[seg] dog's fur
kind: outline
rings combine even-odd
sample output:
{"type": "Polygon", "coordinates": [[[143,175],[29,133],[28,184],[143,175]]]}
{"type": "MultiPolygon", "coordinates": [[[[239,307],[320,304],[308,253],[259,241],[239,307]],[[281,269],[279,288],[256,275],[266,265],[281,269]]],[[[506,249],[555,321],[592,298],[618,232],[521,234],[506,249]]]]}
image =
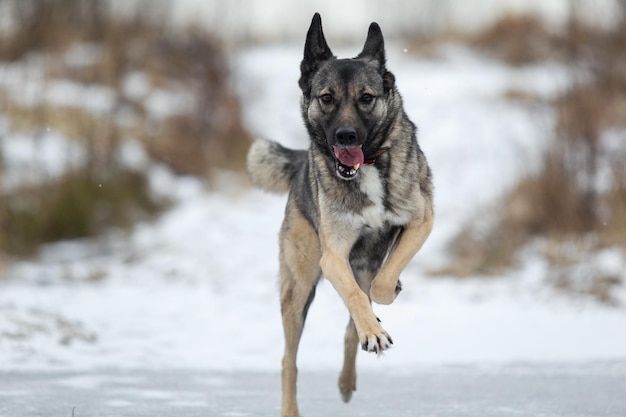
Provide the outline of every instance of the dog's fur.
{"type": "Polygon", "coordinates": [[[330,50],[323,35],[320,15],[315,14],[307,35],[299,85],[302,91],[301,110],[311,141],[309,150],[290,150],[272,141],[256,140],[248,153],[248,172],[254,185],[272,192],[289,192],[284,221],[280,233],[280,294],[285,340],[285,350],[282,365],[282,417],[299,417],[296,399],[296,359],[298,347],[308,309],[314,297],[316,285],[321,275],[330,281],[347,306],[350,316],[345,337],[344,364],[339,379],[339,388],[344,401],[349,401],[356,386],[355,362],[358,344],[366,351],[379,353],[392,345],[392,340],[373,313],[371,302],[391,304],[401,289],[398,276],[427,238],[432,228],[434,218],[431,171],[416,139],[416,128],[404,112],[393,74],[386,70],[383,38],[379,25],[372,23],[362,52],[355,59],[337,59],[330,50]]]}

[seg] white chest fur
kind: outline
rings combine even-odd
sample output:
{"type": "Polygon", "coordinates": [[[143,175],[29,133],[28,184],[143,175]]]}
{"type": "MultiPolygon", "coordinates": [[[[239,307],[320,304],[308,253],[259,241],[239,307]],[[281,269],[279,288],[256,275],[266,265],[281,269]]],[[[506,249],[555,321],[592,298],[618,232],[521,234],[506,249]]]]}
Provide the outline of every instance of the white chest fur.
{"type": "Polygon", "coordinates": [[[349,222],[353,224],[357,229],[364,225],[375,229],[381,228],[386,222],[397,225],[407,224],[410,219],[410,213],[395,213],[385,208],[384,204],[385,192],[382,181],[379,175],[379,171],[374,166],[363,166],[359,175],[361,176],[359,185],[361,192],[365,194],[372,203],[363,207],[360,213],[353,213],[347,214],[349,222]]]}

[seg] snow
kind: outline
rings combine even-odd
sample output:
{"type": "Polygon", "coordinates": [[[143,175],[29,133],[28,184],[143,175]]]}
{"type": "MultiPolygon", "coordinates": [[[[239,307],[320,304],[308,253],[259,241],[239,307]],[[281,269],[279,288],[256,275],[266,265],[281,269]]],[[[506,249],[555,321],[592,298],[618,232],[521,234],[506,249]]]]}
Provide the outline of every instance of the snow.
{"type": "MultiPolygon", "coordinates": [[[[366,29],[370,22],[377,21],[383,29],[387,39],[401,37],[410,34],[440,34],[450,30],[465,32],[479,31],[503,17],[511,15],[537,15],[551,27],[563,27],[566,23],[573,4],[567,0],[482,0],[447,1],[437,0],[395,0],[384,2],[376,0],[318,0],[307,2],[295,2],[287,0],[232,0],[228,2],[217,0],[175,0],[169,17],[174,24],[193,24],[210,28],[225,39],[234,40],[272,41],[302,38],[303,28],[307,28],[314,13],[319,12],[323,18],[324,28],[331,41],[340,40],[363,41],[366,29]]],[[[575,5],[585,22],[600,27],[608,27],[617,23],[619,14],[614,0],[578,0],[575,5]]],[[[116,2],[114,6],[120,9],[131,8],[138,0],[123,2],[116,2]]]]}
{"type": "Polygon", "coordinates": [[[0,177],[0,189],[8,190],[20,185],[38,183],[44,178],[60,176],[70,168],[79,166],[86,159],[85,150],[76,143],[69,142],[66,138],[54,131],[47,129],[35,137],[28,135],[16,134],[8,135],[5,127],[0,129],[0,134],[7,135],[2,138],[2,152],[6,173],[4,177],[0,177]]]}
{"type": "MultiPolygon", "coordinates": [[[[79,370],[140,368],[144,369],[279,370],[283,344],[277,284],[278,264],[278,235],[286,198],[251,190],[226,173],[217,190],[209,191],[196,179],[176,177],[165,168],[148,162],[138,143],[130,143],[124,151],[127,159],[147,165],[154,190],[170,195],[177,204],[155,221],[139,224],[130,232],[114,231],[96,240],[70,241],[47,246],[36,259],[15,262],[0,283],[0,370],[79,370]]],[[[547,262],[538,256],[526,256],[519,268],[502,277],[459,280],[447,277],[429,278],[427,272],[447,260],[446,246],[469,217],[489,218],[488,206],[525,170],[532,169],[552,127],[552,115],[548,108],[506,101],[502,96],[510,88],[522,88],[549,98],[567,85],[567,71],[549,63],[515,70],[453,46],[444,48],[439,56],[425,59],[405,52],[405,44],[390,45],[388,67],[395,73],[408,113],[420,128],[420,142],[434,170],[437,218],[433,234],[402,276],[405,290],[393,305],[373,307],[396,345],[380,357],[359,353],[360,370],[405,370],[426,364],[579,361],[622,359],[626,356],[625,311],[557,293],[546,286],[547,262]]],[[[299,112],[298,69],[302,46],[284,45],[244,49],[233,58],[235,84],[244,104],[244,119],[252,132],[294,147],[306,147],[306,137],[299,112]]],[[[299,369],[340,369],[347,310],[330,284],[322,280],[308,318],[299,353],[299,369]]],[[[624,258],[621,252],[605,251],[592,260],[611,271],[624,274],[624,258]]],[[[32,145],[1,138],[2,153],[20,162],[28,151],[38,155],[32,145]]],[[[59,146],[56,152],[48,151],[36,157],[49,159],[54,168],[66,146],[52,140],[45,146],[59,146]]],[[[126,84],[140,95],[149,94],[141,79],[134,77],[126,84]]],[[[93,93],[94,107],[106,106],[107,94],[93,93]]],[[[358,50],[336,50],[337,55],[354,56],[358,50]]]]}

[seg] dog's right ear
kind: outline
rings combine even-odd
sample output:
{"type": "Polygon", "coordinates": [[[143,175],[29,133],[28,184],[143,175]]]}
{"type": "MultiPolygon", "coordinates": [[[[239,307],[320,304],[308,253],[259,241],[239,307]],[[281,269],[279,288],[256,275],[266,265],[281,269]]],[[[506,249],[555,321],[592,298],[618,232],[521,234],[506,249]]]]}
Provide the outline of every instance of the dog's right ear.
{"type": "Polygon", "coordinates": [[[311,82],[313,75],[318,69],[321,62],[335,57],[334,56],[327,43],[322,30],[321,17],[319,13],[315,13],[308,31],[304,51],[304,57],[300,65],[301,75],[299,81],[299,85],[305,97],[310,98],[311,82]]]}

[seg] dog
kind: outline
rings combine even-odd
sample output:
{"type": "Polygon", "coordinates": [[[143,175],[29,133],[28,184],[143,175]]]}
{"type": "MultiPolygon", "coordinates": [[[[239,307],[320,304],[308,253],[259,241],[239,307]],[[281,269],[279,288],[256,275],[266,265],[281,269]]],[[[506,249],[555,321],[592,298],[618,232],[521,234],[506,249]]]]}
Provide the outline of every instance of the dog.
{"type": "Polygon", "coordinates": [[[308,31],[300,68],[301,112],[310,140],[309,150],[292,150],[272,141],[256,139],[248,150],[247,171],[253,185],[270,192],[288,193],[284,220],[280,232],[280,301],[285,340],[285,348],[282,363],[282,417],[299,417],[296,392],[298,346],[309,307],[314,299],[316,286],[322,275],[329,280],[346,305],[350,316],[344,339],[344,361],[338,384],[343,401],[348,402],[356,388],[355,362],[359,344],[365,351],[379,353],[389,348],[394,343],[372,310],[371,303],[391,304],[401,290],[400,273],[421,247],[432,230],[434,220],[432,175],[425,156],[417,142],[416,127],[407,117],[392,73],[387,70],[383,36],[378,23],[371,23],[363,49],[354,59],[337,59],[330,50],[322,30],[321,16],[315,13],[308,31]]]}

